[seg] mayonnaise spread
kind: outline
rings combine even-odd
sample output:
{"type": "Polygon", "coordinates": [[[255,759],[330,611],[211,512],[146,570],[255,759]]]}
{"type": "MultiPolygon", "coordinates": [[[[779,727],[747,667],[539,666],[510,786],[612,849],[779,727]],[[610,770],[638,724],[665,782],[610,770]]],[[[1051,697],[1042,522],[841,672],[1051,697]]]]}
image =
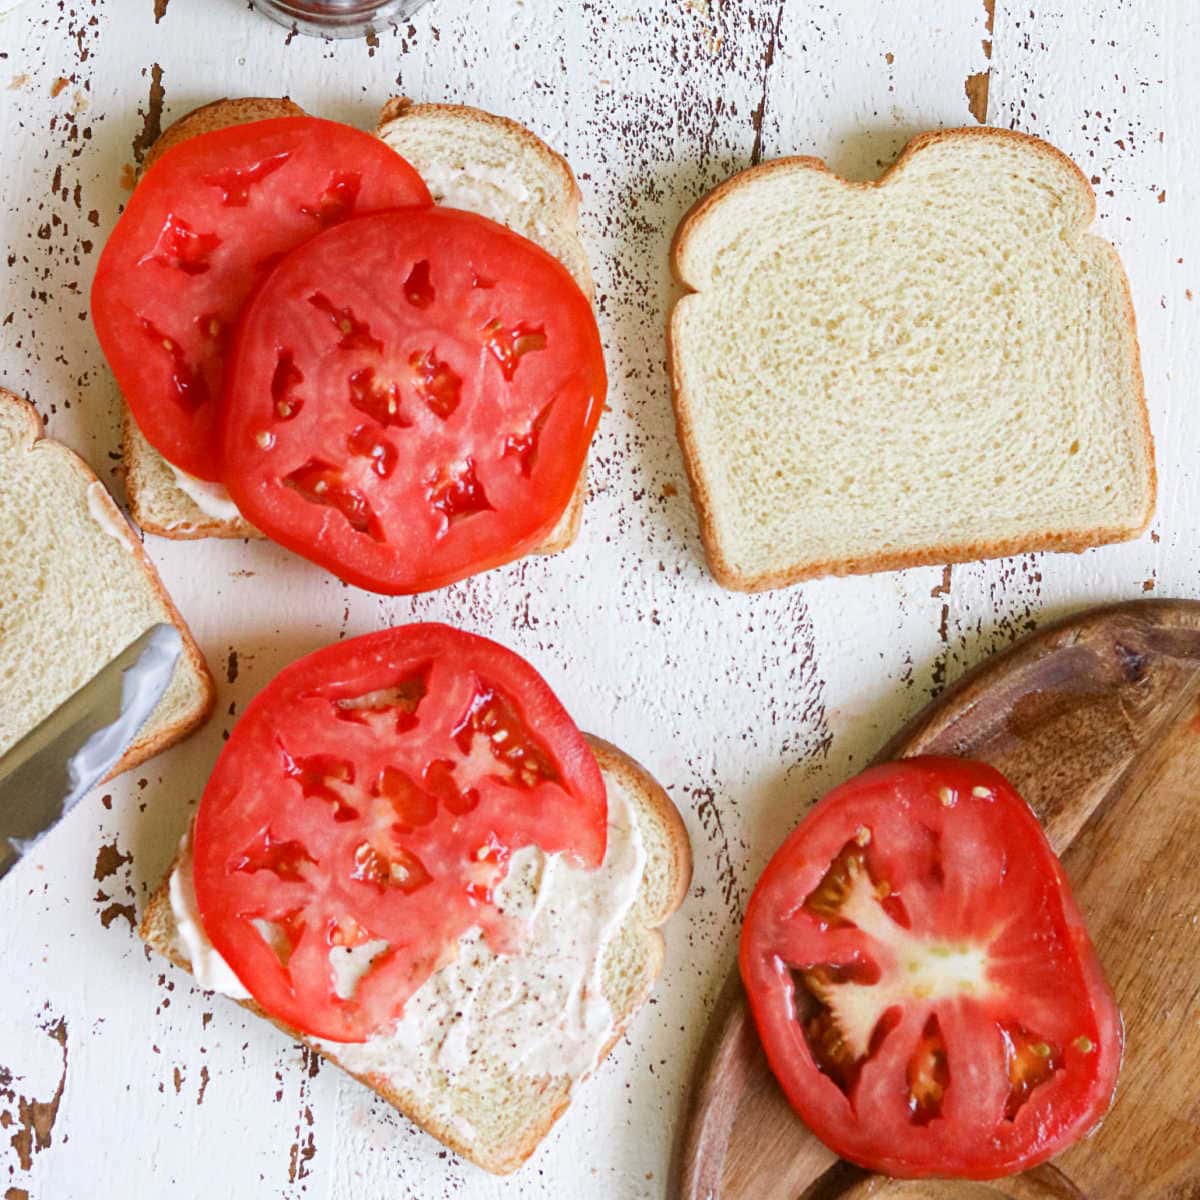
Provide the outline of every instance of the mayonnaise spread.
{"type": "Polygon", "coordinates": [[[240,514],[224,486],[219,483],[202,480],[168,463],[177,485],[205,515],[216,520],[231,521],[239,518],[240,514]]]}
{"type": "Polygon", "coordinates": [[[100,528],[120,543],[125,550],[130,551],[134,549],[133,536],[131,529],[102,483],[97,479],[88,485],[86,492],[88,510],[91,517],[100,528]]]}
{"type": "MultiPolygon", "coordinates": [[[[512,854],[507,876],[495,892],[498,908],[524,926],[520,949],[511,955],[492,952],[477,927],[460,937],[458,957],[438,971],[410,998],[399,1021],[360,1044],[322,1043],[350,1072],[382,1078],[395,1091],[421,1091],[468,1083],[501,1066],[512,1076],[581,1078],[593,1069],[614,1031],[614,1014],[603,987],[603,960],[637,899],[646,861],[644,842],[630,801],[619,782],[608,775],[608,840],[604,863],[594,872],[577,868],[560,855],[548,855],[531,846],[512,854]]],[[[199,984],[244,999],[248,992],[212,947],[200,923],[192,880],[189,836],[170,882],[170,899],[178,930],[178,951],[189,959],[199,984]]],[[[331,948],[331,964],[336,992],[347,998],[387,942],[373,941],[351,949],[331,948]]]]}
{"type": "Polygon", "coordinates": [[[503,224],[508,224],[514,203],[526,203],[532,198],[528,189],[512,172],[480,164],[469,164],[459,167],[451,165],[444,160],[425,164],[420,173],[435,201],[448,207],[471,211],[503,224]]]}

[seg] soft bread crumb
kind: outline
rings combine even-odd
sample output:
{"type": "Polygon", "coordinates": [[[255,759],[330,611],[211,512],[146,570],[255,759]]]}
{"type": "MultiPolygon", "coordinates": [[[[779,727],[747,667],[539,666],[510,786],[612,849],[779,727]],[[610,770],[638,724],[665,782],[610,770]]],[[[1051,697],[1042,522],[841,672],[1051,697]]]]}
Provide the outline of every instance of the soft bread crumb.
{"type": "Polygon", "coordinates": [[[1131,301],[1120,261],[1110,244],[1084,232],[1095,214],[1091,188],[1072,162],[1042,141],[1006,130],[951,130],[916,138],[879,183],[854,184],[838,179],[816,159],[785,159],[740,173],[701,201],[679,226],[673,255],[676,275],[691,291],[673,309],[670,340],[677,427],[713,573],[725,586],[756,590],[814,577],[974,559],[1043,548],[1073,550],[1138,535],[1153,514],[1155,473],[1131,301]]]}

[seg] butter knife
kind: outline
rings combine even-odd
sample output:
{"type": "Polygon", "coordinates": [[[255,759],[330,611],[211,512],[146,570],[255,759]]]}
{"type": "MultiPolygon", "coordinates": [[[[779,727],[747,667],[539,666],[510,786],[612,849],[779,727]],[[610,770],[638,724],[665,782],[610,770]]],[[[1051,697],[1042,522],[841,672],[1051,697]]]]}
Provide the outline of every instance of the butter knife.
{"type": "Polygon", "coordinates": [[[165,693],[182,650],[182,638],[176,627],[163,623],[149,628],[0,758],[0,878],[96,784],[106,776],[125,753],[165,693]]]}

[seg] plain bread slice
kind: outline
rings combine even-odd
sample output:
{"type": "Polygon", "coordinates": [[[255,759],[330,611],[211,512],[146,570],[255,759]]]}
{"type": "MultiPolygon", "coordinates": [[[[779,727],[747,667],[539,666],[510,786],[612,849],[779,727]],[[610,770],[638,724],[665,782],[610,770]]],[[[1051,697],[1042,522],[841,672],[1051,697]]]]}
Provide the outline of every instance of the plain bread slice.
{"type": "Polygon", "coordinates": [[[673,271],[689,292],[674,305],[668,338],[677,428],[711,570],[726,587],[748,590],[782,586],[807,578],[985,558],[1042,549],[1075,550],[1139,535],[1154,511],[1155,469],[1132,306],[1124,271],[1112,245],[1087,232],[1096,209],[1090,183],[1067,157],[1036,137],[985,128],[935,132],[915,138],[878,182],[847,183],[813,158],[782,159],[741,172],[698,202],[678,227],[673,250],[673,271]]]}
{"type": "Polygon", "coordinates": [[[64,445],[44,437],[42,421],[33,405],[0,387],[0,755],[45,718],[150,626],[165,621],[178,627],[184,638],[184,650],[164,698],[112,774],[128,769],[180,740],[207,719],[215,699],[215,687],[202,655],[184,621],[165,590],[135,531],[86,462],[64,445]]]}

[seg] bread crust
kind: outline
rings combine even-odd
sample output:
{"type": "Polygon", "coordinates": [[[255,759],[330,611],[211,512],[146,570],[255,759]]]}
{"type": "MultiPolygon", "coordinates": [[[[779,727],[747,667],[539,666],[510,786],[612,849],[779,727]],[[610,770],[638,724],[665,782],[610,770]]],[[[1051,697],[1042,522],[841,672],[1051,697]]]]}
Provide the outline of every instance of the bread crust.
{"type": "MultiPolygon", "coordinates": [[[[416,104],[405,97],[392,97],[382,106],[376,126],[377,135],[388,122],[408,117],[430,117],[476,121],[504,132],[538,155],[545,167],[561,177],[566,201],[554,219],[576,230],[582,196],[568,162],[527,128],[510,119],[462,105],[416,104]]],[[[185,114],[166,128],[148,150],[138,177],[155,164],[168,150],[193,136],[259,120],[309,115],[289,98],[245,97],[216,99],[185,114]]],[[[122,457],[126,467],[127,491],[131,515],[143,530],[172,540],[261,538],[265,535],[243,518],[227,522],[204,514],[185,525],[163,523],[147,506],[131,467],[138,453],[134,444],[134,419],[127,403],[122,401],[122,457]]],[[[545,540],[529,554],[544,556],[558,553],[570,547],[578,536],[588,491],[586,462],[567,507],[545,540]]],[[[594,284],[585,255],[580,259],[587,268],[586,295],[594,304],[594,284]]]]}
{"type": "MultiPolygon", "coordinates": [[[[169,620],[180,632],[182,639],[182,653],[201,683],[202,702],[190,713],[153,734],[137,737],[106,777],[106,781],[140,764],[183,739],[204,723],[212,713],[216,699],[216,687],[207,663],[186,622],[166,590],[136,531],[130,529],[129,548],[155,594],[166,610],[169,620]]],[[[0,405],[7,407],[16,414],[27,429],[26,445],[30,452],[42,442],[57,449],[79,478],[81,489],[101,481],[84,459],[62,443],[47,437],[41,416],[33,404],[5,388],[0,387],[0,405]]],[[[118,517],[124,522],[126,518],[105,488],[104,493],[118,517]]]]}
{"type": "MultiPolygon", "coordinates": [[[[639,796],[650,820],[659,827],[669,850],[668,880],[657,905],[647,907],[641,922],[645,952],[642,980],[631,1002],[623,1012],[615,1014],[613,1034],[597,1058],[597,1067],[613,1048],[645,1001],[661,971],[666,946],[660,927],[681,906],[691,882],[692,860],[690,843],[683,819],[663,787],[641,764],[603,739],[584,734],[603,772],[617,776],[625,787],[639,796]]],[[[465,1158],[493,1174],[511,1174],[527,1160],[569,1106],[572,1090],[560,1080],[547,1079],[545,1092],[548,1102],[541,1118],[520,1142],[495,1155],[483,1154],[417,1096],[392,1088],[379,1078],[350,1071],[331,1053],[305,1034],[265,1014],[252,999],[234,1001],[272,1023],[290,1038],[305,1044],[388,1101],[401,1114],[465,1158]]],[[[176,951],[173,933],[175,926],[169,895],[169,881],[181,857],[178,852],[148,903],[138,928],[139,937],[178,967],[190,973],[191,964],[176,951]]]]}
{"type": "Polygon", "coordinates": [[[208,103],[186,113],[163,130],[147,152],[142,163],[139,177],[170,149],[194,136],[224,128],[261,120],[307,115],[305,110],[285,96],[280,98],[257,97],[223,98],[208,103]]]}
{"type": "Polygon", "coordinates": [[[1081,552],[1095,546],[1138,538],[1151,523],[1156,504],[1157,472],[1130,284],[1116,249],[1104,239],[1086,232],[1096,218],[1096,197],[1089,179],[1072,159],[1052,144],[1024,132],[985,126],[932,130],[909,139],[894,162],[876,180],[854,181],[837,176],[822,159],[812,156],[790,156],[753,166],[735,174],[696,201],[683,216],[673,236],[670,253],[673,277],[691,295],[699,291],[687,277],[683,262],[692,232],[731,194],[775,174],[811,169],[838,180],[845,187],[861,191],[883,187],[903,173],[908,163],[923,150],[937,144],[994,140],[1017,144],[1068,170],[1086,201],[1084,218],[1076,224],[1081,240],[1089,238],[1105,248],[1121,281],[1128,350],[1136,386],[1140,439],[1148,467],[1148,488],[1141,521],[1133,526],[1102,526],[1074,534],[1048,530],[1026,536],[950,544],[938,543],[903,551],[834,559],[754,574],[745,573],[727,558],[716,532],[713,500],[703,470],[703,454],[696,438],[683,377],[685,354],[676,335],[677,300],[667,318],[666,344],[676,430],[709,569],[719,584],[730,590],[750,592],[780,588],[815,578],[880,572],[919,566],[976,561],[1038,551],[1081,552]]]}
{"type": "Polygon", "coordinates": [[[136,442],[141,436],[127,403],[122,401],[121,427],[121,452],[130,514],[138,526],[144,531],[175,540],[193,540],[211,537],[225,539],[250,538],[261,539],[265,536],[241,516],[230,522],[201,513],[200,518],[183,525],[164,526],[145,508],[141,490],[131,467],[141,452],[136,442]]]}

